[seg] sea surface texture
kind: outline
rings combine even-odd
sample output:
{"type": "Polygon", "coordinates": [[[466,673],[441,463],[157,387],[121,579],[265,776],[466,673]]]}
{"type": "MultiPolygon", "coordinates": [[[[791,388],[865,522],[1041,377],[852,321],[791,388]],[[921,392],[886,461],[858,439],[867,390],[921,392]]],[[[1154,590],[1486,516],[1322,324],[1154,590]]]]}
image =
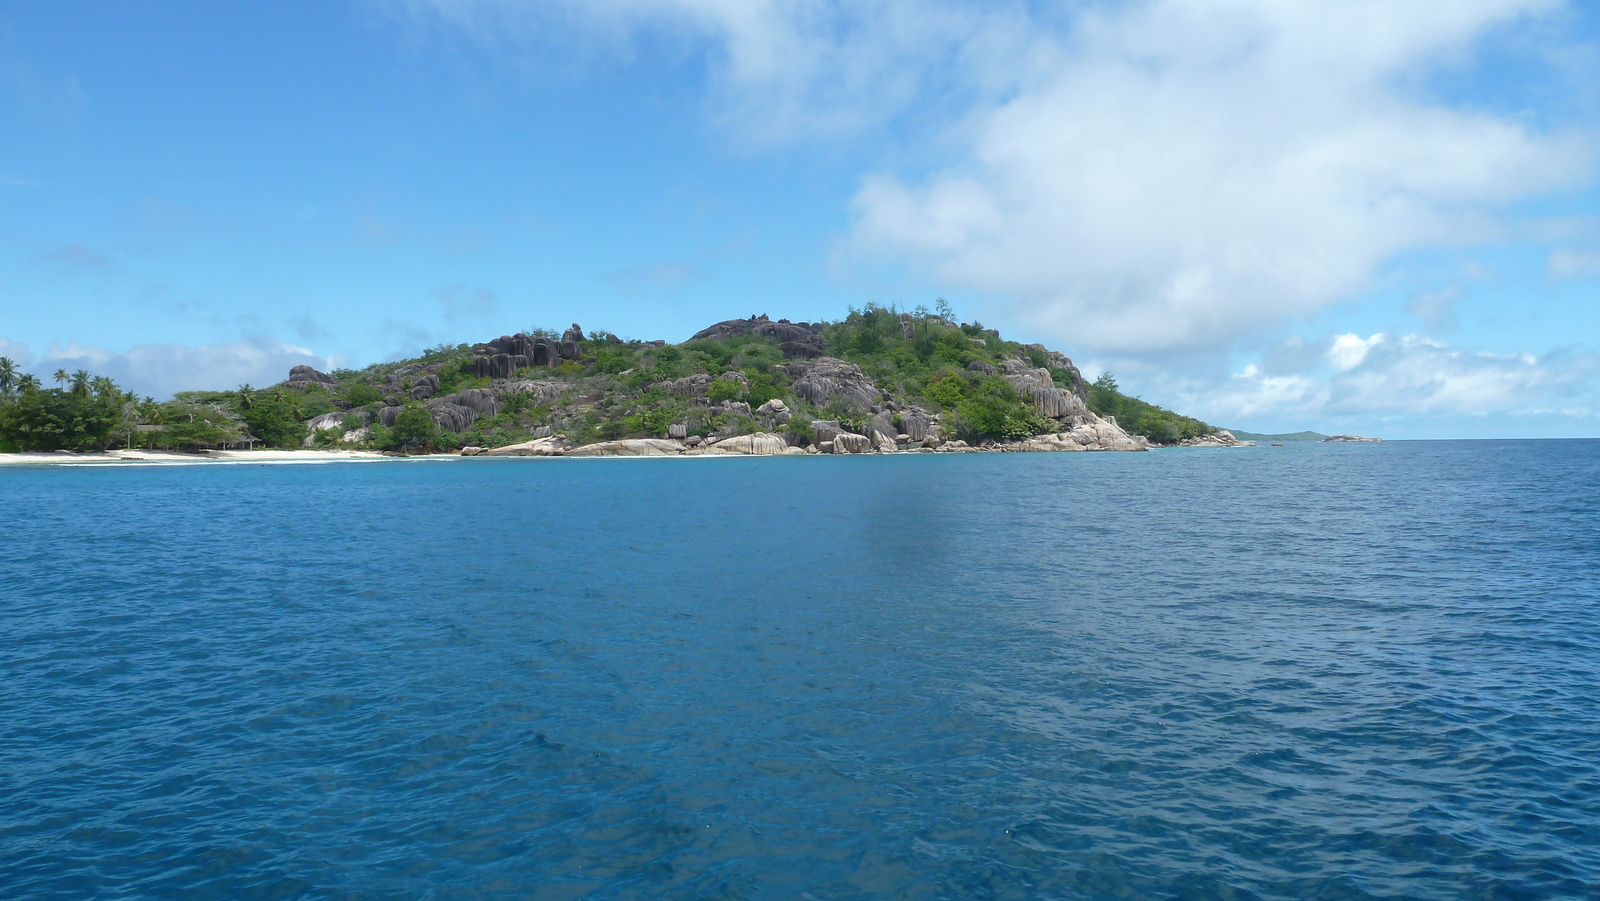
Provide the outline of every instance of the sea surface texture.
{"type": "Polygon", "coordinates": [[[1485,899],[1600,898],[1600,441],[1324,444],[1150,453],[655,460],[472,460],[314,465],[6,467],[0,477],[0,898],[60,898],[1485,899]]]}

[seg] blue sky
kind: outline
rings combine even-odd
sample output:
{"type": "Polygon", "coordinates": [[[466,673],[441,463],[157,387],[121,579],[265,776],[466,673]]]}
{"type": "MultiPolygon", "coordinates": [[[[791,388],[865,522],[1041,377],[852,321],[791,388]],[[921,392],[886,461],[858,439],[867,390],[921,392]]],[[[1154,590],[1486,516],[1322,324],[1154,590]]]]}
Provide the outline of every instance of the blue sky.
{"type": "Polygon", "coordinates": [[[369,0],[233,4],[0,2],[0,350],[40,374],[86,366],[148,393],[277,381],[293,363],[358,367],[437,345],[574,322],[632,337],[680,340],[714,320],[763,312],[795,319],[835,318],[868,301],[912,307],[946,297],[961,315],[1064,350],[1092,374],[1109,369],[1130,392],[1222,425],[1259,430],[1357,431],[1395,437],[1600,436],[1600,18],[1593,6],[1541,0],[1281,4],[1270,0],[1156,0],[1140,3],[757,0],[369,0]]]}

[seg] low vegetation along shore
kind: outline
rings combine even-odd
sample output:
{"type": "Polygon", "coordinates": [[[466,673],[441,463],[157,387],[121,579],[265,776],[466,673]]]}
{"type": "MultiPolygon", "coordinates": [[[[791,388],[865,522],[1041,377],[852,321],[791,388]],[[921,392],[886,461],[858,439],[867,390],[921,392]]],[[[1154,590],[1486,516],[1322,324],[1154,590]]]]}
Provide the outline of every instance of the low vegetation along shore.
{"type": "Polygon", "coordinates": [[[805,323],[759,316],[716,323],[681,344],[620,339],[606,332],[532,330],[478,344],[435,347],[418,358],[326,373],[302,365],[273,387],[184,392],[163,403],[123,392],[113,381],[84,372],[57,372],[53,388],[0,359],[0,452],[119,452],[107,459],[153,459],[161,452],[241,460],[240,452],[334,450],[348,457],[457,453],[469,456],[685,455],[1023,451],[1138,451],[1154,446],[1235,446],[1244,444],[1225,431],[1123,394],[1109,374],[1087,384],[1069,358],[1042,345],[1011,342],[977,323],[957,323],[942,303],[936,311],[866,307],[837,322],[805,323]]]}

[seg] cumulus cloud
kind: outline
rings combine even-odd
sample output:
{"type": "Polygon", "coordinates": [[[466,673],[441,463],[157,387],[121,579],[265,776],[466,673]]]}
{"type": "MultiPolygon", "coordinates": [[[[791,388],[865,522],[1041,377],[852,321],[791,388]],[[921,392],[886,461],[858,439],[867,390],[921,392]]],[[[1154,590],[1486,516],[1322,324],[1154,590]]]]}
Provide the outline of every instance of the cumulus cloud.
{"type": "Polygon", "coordinates": [[[1581,136],[1541,133],[1515,119],[1433,103],[1414,88],[1419,76],[1463,55],[1489,30],[1554,7],[1538,0],[1483,0],[1471,3],[1280,4],[1256,0],[1159,0],[1084,16],[1051,65],[1004,103],[975,111],[968,126],[965,158],[924,177],[870,176],[855,199],[852,245],[857,251],[909,261],[941,280],[1012,298],[1040,329],[1090,346],[1128,353],[1225,346],[1235,339],[1320,310],[1365,288],[1381,264],[1410,249],[1477,242],[1497,235],[1501,205],[1581,182],[1593,173],[1593,149],[1581,136]]]}
{"type": "Polygon", "coordinates": [[[137,345],[121,353],[75,342],[65,345],[51,344],[44,356],[27,368],[47,382],[57,369],[86,369],[97,375],[108,375],[126,390],[162,398],[184,390],[225,390],[247,383],[262,385],[283,381],[292,366],[306,364],[326,370],[337,366],[338,359],[315,354],[312,350],[264,337],[255,337],[227,343],[193,346],[170,344],[137,345]]]}
{"type": "Polygon", "coordinates": [[[1142,381],[1164,401],[1213,423],[1246,427],[1256,423],[1272,429],[1333,428],[1335,423],[1360,423],[1367,427],[1404,418],[1418,423],[1445,421],[1456,423],[1446,434],[1503,433],[1503,417],[1559,416],[1571,420],[1600,416],[1600,355],[1568,351],[1540,355],[1495,353],[1454,347],[1426,335],[1381,333],[1364,336],[1349,333],[1329,334],[1312,341],[1296,335],[1277,343],[1263,354],[1263,361],[1221,378],[1155,371],[1142,381]]]}
{"type": "MultiPolygon", "coordinates": [[[[1562,0],[1360,0],[1348,3],[1283,3],[1276,0],[1145,0],[1126,4],[914,2],[907,0],[391,0],[412,21],[442,24],[499,47],[591,42],[659,48],[666,34],[705,58],[711,114],[758,140],[822,136],[888,124],[895,166],[866,174],[850,205],[851,224],[839,259],[858,264],[888,262],[930,282],[1005,301],[1037,331],[1098,353],[1214,352],[1359,294],[1384,264],[1409,251],[1493,240],[1507,233],[1509,205],[1590,180],[1596,155],[1587,135],[1540,130],[1525,117],[1454,105],[1429,94],[1425,87],[1470,71],[1483,40],[1563,10],[1562,0]]],[[[1552,273],[1584,274],[1593,261],[1566,251],[1551,258],[1552,273]]],[[[1436,330],[1450,326],[1448,305],[1436,303],[1418,312],[1436,330]]]]}

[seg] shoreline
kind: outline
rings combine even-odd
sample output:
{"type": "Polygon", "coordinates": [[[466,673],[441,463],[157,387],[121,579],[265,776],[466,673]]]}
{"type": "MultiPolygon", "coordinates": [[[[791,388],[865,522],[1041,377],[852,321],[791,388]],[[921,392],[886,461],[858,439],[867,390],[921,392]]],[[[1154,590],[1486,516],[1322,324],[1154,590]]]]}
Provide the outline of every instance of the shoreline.
{"type": "Polygon", "coordinates": [[[457,455],[431,455],[412,457],[397,457],[369,451],[345,450],[254,450],[250,451],[228,450],[187,453],[166,451],[113,450],[100,452],[21,452],[0,454],[0,466],[41,465],[92,466],[241,464],[314,464],[338,462],[373,462],[385,460],[422,459],[448,457],[453,458],[457,455]]]}
{"type": "MultiPolygon", "coordinates": [[[[527,455],[464,455],[457,453],[422,454],[406,456],[348,449],[318,450],[223,450],[186,453],[165,451],[118,450],[99,452],[56,451],[0,453],[0,466],[61,466],[98,467],[102,466],[269,465],[394,462],[481,459],[485,460],[574,459],[671,459],[765,457],[887,456],[964,453],[1050,453],[1010,447],[962,448],[958,450],[907,449],[890,453],[876,452],[864,454],[821,454],[669,453],[647,454],[617,453],[578,455],[571,454],[527,455]]],[[[1180,445],[1152,446],[1148,450],[1192,449],[1180,445]]]]}

